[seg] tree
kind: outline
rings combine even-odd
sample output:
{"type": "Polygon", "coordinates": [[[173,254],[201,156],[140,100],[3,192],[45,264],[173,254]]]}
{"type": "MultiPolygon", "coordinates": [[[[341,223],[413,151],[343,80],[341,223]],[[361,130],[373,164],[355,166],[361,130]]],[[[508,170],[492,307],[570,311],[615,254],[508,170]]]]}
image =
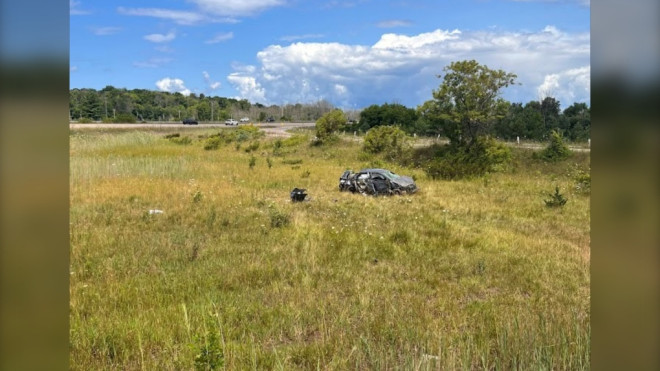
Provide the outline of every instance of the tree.
{"type": "Polygon", "coordinates": [[[343,111],[336,109],[329,112],[324,115],[316,121],[316,136],[320,141],[324,141],[332,137],[334,133],[342,129],[346,124],[347,120],[343,112],[343,111]]]}
{"type": "Polygon", "coordinates": [[[454,62],[443,69],[446,73],[438,90],[433,90],[432,110],[440,121],[444,133],[454,145],[464,146],[473,144],[478,137],[486,132],[489,127],[499,118],[504,117],[507,106],[505,101],[498,97],[501,89],[515,83],[516,75],[502,70],[493,70],[473,60],[454,62]]]}

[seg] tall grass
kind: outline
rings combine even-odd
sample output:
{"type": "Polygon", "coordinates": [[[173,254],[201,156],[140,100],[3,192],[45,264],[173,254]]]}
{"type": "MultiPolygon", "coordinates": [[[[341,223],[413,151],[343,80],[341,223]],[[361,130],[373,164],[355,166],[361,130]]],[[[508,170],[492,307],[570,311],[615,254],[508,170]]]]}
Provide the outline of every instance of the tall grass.
{"type": "Polygon", "coordinates": [[[218,366],[227,369],[588,369],[590,356],[589,254],[589,196],[576,192],[569,168],[588,168],[589,154],[577,154],[567,163],[548,164],[533,160],[530,152],[515,149],[511,170],[471,180],[437,181],[426,178],[422,169],[400,168],[381,159],[359,156],[360,144],[343,141],[333,147],[311,147],[300,137],[283,145],[267,139],[251,154],[226,144],[215,151],[204,151],[204,142],[191,135],[194,143],[185,147],[170,142],[159,133],[135,132],[110,133],[85,130],[71,134],[71,368],[76,369],[191,369],[218,366]],[[357,169],[376,164],[416,178],[420,191],[411,196],[373,198],[338,192],[338,178],[346,168],[357,169]],[[545,208],[543,198],[557,186],[567,191],[569,202],[560,209],[545,208]],[[295,187],[307,188],[309,202],[290,203],[289,191],[295,187]],[[253,169],[248,166],[252,155],[257,159],[253,169]],[[162,210],[163,214],[149,214],[152,209],[162,210]]]}

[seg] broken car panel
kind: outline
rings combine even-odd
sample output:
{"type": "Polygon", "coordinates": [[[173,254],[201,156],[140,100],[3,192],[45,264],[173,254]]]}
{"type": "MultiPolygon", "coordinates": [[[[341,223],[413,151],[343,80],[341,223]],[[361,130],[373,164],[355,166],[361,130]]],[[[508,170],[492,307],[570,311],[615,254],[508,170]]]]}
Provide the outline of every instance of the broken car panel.
{"type": "Polygon", "coordinates": [[[364,169],[356,174],[349,170],[345,171],[341,176],[339,180],[339,190],[370,195],[379,195],[408,194],[413,193],[417,191],[417,187],[414,181],[411,177],[398,175],[388,170],[382,169],[364,169]]]}

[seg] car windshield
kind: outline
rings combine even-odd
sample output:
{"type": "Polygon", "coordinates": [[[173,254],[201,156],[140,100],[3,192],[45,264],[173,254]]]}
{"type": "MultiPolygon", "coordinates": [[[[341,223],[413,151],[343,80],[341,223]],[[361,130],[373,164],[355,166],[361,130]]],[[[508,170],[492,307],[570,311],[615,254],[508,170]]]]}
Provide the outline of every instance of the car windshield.
{"type": "Polygon", "coordinates": [[[379,173],[383,175],[389,179],[396,179],[400,177],[400,176],[392,172],[385,170],[379,173]]]}

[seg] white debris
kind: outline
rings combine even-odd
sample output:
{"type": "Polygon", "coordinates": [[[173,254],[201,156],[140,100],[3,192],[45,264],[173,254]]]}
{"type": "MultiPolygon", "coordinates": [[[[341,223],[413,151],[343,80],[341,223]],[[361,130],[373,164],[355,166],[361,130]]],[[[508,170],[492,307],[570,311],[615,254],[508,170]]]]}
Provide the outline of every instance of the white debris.
{"type": "Polygon", "coordinates": [[[150,215],[155,214],[163,214],[163,211],[158,209],[153,209],[148,211],[150,215]]]}

